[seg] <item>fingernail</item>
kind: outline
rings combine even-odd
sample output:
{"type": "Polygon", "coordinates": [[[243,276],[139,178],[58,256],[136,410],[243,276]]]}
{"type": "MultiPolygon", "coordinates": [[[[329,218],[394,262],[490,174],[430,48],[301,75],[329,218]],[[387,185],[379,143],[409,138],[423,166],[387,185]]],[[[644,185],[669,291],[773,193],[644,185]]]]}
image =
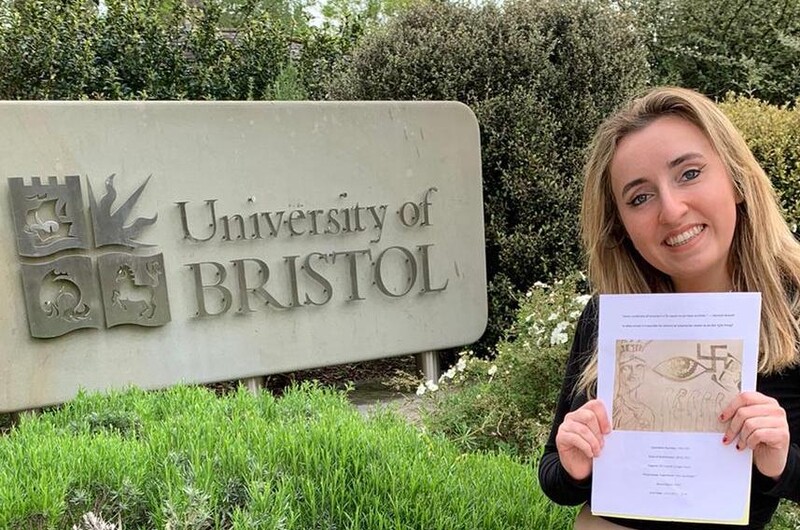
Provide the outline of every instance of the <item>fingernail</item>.
{"type": "Polygon", "coordinates": [[[726,434],[725,436],[723,436],[722,442],[723,444],[727,444],[728,442],[728,438],[726,434]]]}
{"type": "Polygon", "coordinates": [[[722,421],[724,421],[724,414],[721,413],[719,416],[719,420],[722,421]]]}
{"type": "Polygon", "coordinates": [[[736,446],[737,450],[741,451],[743,449],[738,442],[736,446]]]}

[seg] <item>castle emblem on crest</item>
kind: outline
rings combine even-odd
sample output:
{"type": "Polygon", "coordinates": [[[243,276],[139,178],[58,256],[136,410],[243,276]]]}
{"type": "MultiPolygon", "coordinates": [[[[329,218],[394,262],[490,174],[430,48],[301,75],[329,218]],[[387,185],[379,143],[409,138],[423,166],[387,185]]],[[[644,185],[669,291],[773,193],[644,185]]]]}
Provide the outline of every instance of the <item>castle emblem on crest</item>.
{"type": "Polygon", "coordinates": [[[90,256],[70,255],[46,261],[42,259],[67,249],[90,249],[80,176],[66,176],[64,184],[59,183],[57,177],[49,177],[45,184],[40,177],[33,177],[29,186],[19,177],[9,178],[13,219],[17,236],[18,253],[24,259],[21,265],[26,308],[31,335],[37,338],[54,338],[82,328],[109,328],[123,324],[151,327],[164,325],[171,320],[163,254],[143,254],[142,249],[155,246],[139,241],[143,231],[157,221],[157,215],[128,219],[151,178],[147,177],[131,195],[115,208],[117,194],[112,173],[105,181],[103,197],[98,201],[89,183],[89,200],[95,248],[114,246],[132,249],[127,252],[110,252],[99,255],[94,262],[90,256]]]}

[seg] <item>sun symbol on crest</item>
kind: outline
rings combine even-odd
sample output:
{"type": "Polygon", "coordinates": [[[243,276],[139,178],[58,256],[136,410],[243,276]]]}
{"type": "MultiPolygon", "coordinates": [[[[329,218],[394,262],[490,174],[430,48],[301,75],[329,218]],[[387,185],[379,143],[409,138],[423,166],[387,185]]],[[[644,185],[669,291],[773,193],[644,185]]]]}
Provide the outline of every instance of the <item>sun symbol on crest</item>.
{"type": "Polygon", "coordinates": [[[157,219],[157,214],[150,218],[139,217],[129,224],[125,224],[131,212],[152,176],[151,175],[131,194],[129,198],[112,213],[111,209],[117,197],[117,193],[114,187],[114,180],[115,174],[111,174],[105,181],[105,188],[106,192],[98,204],[92,189],[91,183],[89,181],[89,196],[94,229],[96,246],[120,245],[132,248],[153,246],[154,245],[140,242],[138,238],[143,229],[155,223],[157,219]]]}

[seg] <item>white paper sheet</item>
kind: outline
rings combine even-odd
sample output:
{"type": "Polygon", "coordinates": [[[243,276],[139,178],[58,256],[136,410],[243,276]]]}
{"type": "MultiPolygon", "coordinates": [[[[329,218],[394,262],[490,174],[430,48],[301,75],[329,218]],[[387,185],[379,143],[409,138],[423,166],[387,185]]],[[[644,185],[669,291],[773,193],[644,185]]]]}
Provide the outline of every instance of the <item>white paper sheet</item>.
{"type": "Polygon", "coordinates": [[[598,398],[605,404],[613,426],[601,454],[593,463],[592,514],[630,518],[736,524],[748,524],[752,451],[737,451],[735,444],[722,445],[722,437],[726,426],[718,421],[719,412],[741,391],[755,390],[757,368],[761,293],[710,293],[702,294],[607,295],[600,296],[598,347],[598,398]]]}

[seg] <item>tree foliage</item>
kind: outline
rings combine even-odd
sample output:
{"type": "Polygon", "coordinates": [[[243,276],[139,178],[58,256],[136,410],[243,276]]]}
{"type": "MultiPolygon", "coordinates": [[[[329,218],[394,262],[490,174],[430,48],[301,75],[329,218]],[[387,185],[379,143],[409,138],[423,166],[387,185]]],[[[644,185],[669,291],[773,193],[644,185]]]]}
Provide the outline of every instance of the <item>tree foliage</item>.
{"type": "Polygon", "coordinates": [[[623,9],[633,13],[648,34],[649,59],[656,84],[673,84],[696,89],[712,97],[721,98],[729,91],[752,96],[777,104],[792,102],[800,95],[800,0],[771,1],[767,0],[728,0],[721,2],[709,0],[629,0],[619,2],[623,9]]]}
{"type": "Polygon", "coordinates": [[[219,99],[228,100],[271,99],[299,99],[324,93],[320,88],[336,61],[362,33],[355,33],[351,40],[342,39],[340,32],[314,28],[298,21],[288,0],[280,8],[253,0],[240,1],[234,10],[229,0],[205,0],[199,7],[182,0],[107,0],[101,6],[89,0],[6,0],[0,6],[0,99],[219,99]],[[235,27],[227,26],[235,17],[235,27]]]}

